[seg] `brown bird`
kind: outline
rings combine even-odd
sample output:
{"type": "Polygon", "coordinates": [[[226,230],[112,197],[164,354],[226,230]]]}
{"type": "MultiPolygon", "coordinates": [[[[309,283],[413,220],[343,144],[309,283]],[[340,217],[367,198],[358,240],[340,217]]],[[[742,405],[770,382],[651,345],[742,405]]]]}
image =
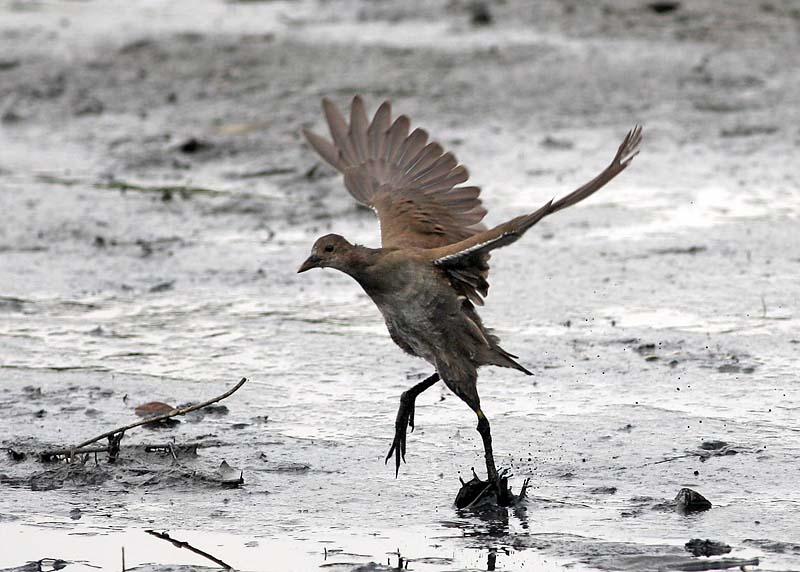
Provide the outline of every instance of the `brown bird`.
{"type": "Polygon", "coordinates": [[[357,201],[375,211],[380,223],[382,247],[376,249],[350,243],[334,233],[319,238],[298,273],[322,266],[338,269],[356,280],[381,311],[392,339],[407,353],[424,359],[436,369],[433,375],[401,394],[393,442],[386,458],[387,463],[394,453],[397,476],[401,459],[405,462],[407,427],[414,428],[415,398],[440,379],[475,412],[484,448],[488,480],[501,488],[493,454],[489,421],[482,411],[477,388],[477,369],[486,365],[512,368],[531,375],[483,324],[476,310],[488,293],[488,263],[491,250],[511,244],[544,217],[586,199],[625,169],[638,152],[642,129],[637,125],[624,139],[610,165],[595,178],[558,201],[551,200],[532,213],[515,218],[488,230],[480,223],[486,214],[476,186],[459,186],[469,178],[466,168],[436,142],[428,142],[428,133],[418,128],[410,133],[410,121],[404,114],[392,121],[390,102],[382,103],[370,123],[362,99],[356,95],[352,103],[349,125],[336,106],[327,98],[321,101],[333,142],[304,129],[308,142],[329,164],[344,174],[344,185],[357,201]]]}

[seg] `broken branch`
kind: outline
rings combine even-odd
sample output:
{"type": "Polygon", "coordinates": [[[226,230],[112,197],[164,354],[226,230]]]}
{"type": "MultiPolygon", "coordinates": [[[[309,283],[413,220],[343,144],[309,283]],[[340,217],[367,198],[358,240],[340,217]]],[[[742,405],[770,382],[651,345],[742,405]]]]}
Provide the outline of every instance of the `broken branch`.
{"type": "MultiPolygon", "coordinates": [[[[182,408],[176,409],[164,414],[144,419],[106,432],[83,442],[68,449],[53,451],[45,451],[39,456],[42,458],[64,455],[72,456],[78,453],[90,452],[84,449],[94,443],[106,438],[113,439],[115,435],[120,435],[130,429],[143,425],[151,423],[155,423],[194,411],[215,403],[225,399],[238,390],[248,379],[243,377],[236,385],[224,393],[212,399],[196,404],[182,408]]],[[[113,452],[115,448],[114,443],[110,442],[109,448],[102,448],[113,452]]],[[[117,440],[116,447],[118,451],[119,442],[117,440]]]]}
{"type": "Polygon", "coordinates": [[[179,548],[185,548],[216,563],[227,570],[232,570],[233,568],[225,562],[202,550],[195,548],[187,542],[174,539],[165,532],[157,532],[153,530],[145,530],[145,532],[155,537],[169,542],[179,548]]]}

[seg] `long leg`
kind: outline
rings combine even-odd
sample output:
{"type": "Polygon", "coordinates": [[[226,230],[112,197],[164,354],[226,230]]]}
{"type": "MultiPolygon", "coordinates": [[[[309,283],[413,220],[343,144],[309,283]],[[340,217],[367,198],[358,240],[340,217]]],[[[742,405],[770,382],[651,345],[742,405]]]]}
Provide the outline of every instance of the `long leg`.
{"type": "Polygon", "coordinates": [[[397,414],[395,426],[395,436],[391,447],[386,457],[386,464],[394,453],[396,466],[396,479],[399,474],[399,469],[401,461],[405,462],[406,440],[406,428],[410,427],[412,432],[414,427],[415,401],[416,397],[440,380],[439,373],[435,373],[403,393],[400,399],[400,406],[397,414]]]}
{"type": "Polygon", "coordinates": [[[471,363],[457,358],[436,362],[437,369],[441,374],[445,383],[451,391],[469,406],[476,414],[478,418],[477,430],[480,434],[483,441],[487,471],[488,481],[493,482],[497,481],[498,475],[494,460],[490,427],[489,421],[481,410],[480,398],[477,391],[477,368],[471,363]]]}
{"type": "Polygon", "coordinates": [[[496,501],[499,506],[512,506],[525,496],[528,485],[528,480],[523,485],[519,495],[513,494],[508,486],[508,472],[504,470],[498,473],[494,463],[494,453],[492,449],[492,435],[488,420],[479,406],[472,407],[478,417],[478,432],[483,440],[483,449],[486,456],[486,469],[487,477],[486,481],[481,481],[478,477],[467,483],[461,480],[462,486],[456,498],[456,506],[463,507],[471,506],[480,500],[489,491],[494,493],[496,501]],[[476,486],[481,488],[476,491],[476,486]]]}
{"type": "MultiPolygon", "coordinates": [[[[513,505],[525,496],[528,485],[528,481],[526,480],[519,495],[514,495],[508,486],[508,474],[505,470],[498,473],[496,468],[493,454],[492,441],[489,421],[478,405],[477,407],[473,407],[478,418],[478,422],[477,429],[481,436],[484,444],[485,458],[487,470],[487,483],[489,483],[496,497],[497,504],[504,507],[513,505]]],[[[469,504],[477,502],[486,491],[488,489],[484,488],[477,497],[473,498],[469,504]]],[[[472,483],[472,481],[463,486],[456,500],[457,504],[461,495],[464,495],[464,489],[472,483]]]]}
{"type": "Polygon", "coordinates": [[[483,441],[487,471],[487,480],[491,482],[497,481],[498,475],[494,460],[490,425],[488,420],[479,407],[476,411],[478,419],[477,431],[479,432],[483,441]]]}

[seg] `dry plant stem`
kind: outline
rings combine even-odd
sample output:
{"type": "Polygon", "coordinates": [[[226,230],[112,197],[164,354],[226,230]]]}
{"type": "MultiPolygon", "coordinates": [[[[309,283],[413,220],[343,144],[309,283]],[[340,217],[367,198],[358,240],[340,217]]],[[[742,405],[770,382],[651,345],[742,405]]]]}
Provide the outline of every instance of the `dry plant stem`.
{"type": "MultiPolygon", "coordinates": [[[[42,452],[44,455],[55,456],[67,456],[71,454],[76,455],[96,453],[109,453],[109,446],[97,446],[95,447],[87,447],[79,449],[61,449],[42,452]]],[[[164,444],[151,444],[141,445],[145,452],[157,452],[159,451],[170,452],[170,448],[175,446],[171,443],[164,444]]],[[[185,449],[190,448],[198,449],[208,446],[201,443],[188,443],[180,446],[185,449]]]]}
{"type": "Polygon", "coordinates": [[[108,446],[97,446],[95,447],[90,447],[79,449],[63,449],[47,451],[44,451],[43,454],[54,456],[60,456],[74,454],[106,453],[110,451],[108,446]]]}
{"type": "Polygon", "coordinates": [[[687,454],[681,455],[647,463],[634,467],[632,468],[641,468],[649,466],[671,462],[678,460],[689,458],[698,457],[703,456],[696,453],[689,453],[687,454]]]}
{"type": "Polygon", "coordinates": [[[170,418],[188,413],[207,406],[227,398],[239,389],[248,379],[243,377],[235,386],[223,394],[219,396],[201,403],[196,404],[179,409],[175,409],[165,414],[148,418],[111,430],[79,444],[70,449],[73,454],[79,452],[79,450],[105,438],[108,438],[136,427],[150,423],[156,423],[170,418]]]}
{"type": "Polygon", "coordinates": [[[145,532],[160,539],[167,541],[179,548],[185,548],[216,563],[227,570],[233,570],[232,566],[231,566],[210,554],[192,546],[188,542],[177,540],[172,538],[165,532],[161,533],[153,530],[145,530],[145,532]]]}

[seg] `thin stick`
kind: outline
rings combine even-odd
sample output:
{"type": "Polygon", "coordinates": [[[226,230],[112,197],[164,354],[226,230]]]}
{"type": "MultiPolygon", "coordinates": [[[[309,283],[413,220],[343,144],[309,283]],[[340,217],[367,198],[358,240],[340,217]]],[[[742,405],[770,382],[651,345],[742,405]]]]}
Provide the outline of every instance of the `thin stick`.
{"type": "MultiPolygon", "coordinates": [[[[58,456],[62,456],[88,454],[107,453],[111,450],[106,446],[98,446],[94,447],[87,447],[79,449],[60,449],[41,452],[41,455],[53,457],[58,456]]],[[[145,444],[135,446],[142,449],[146,452],[153,452],[162,451],[169,452],[174,445],[170,443],[164,444],[145,444]]],[[[205,448],[215,446],[203,443],[190,443],[181,445],[180,446],[181,449],[194,449],[205,448]]]]}
{"type": "Polygon", "coordinates": [[[153,530],[145,530],[145,532],[160,539],[167,541],[179,548],[185,548],[216,563],[227,570],[231,570],[234,569],[230,565],[208,553],[194,547],[187,542],[178,540],[172,538],[165,532],[161,533],[153,530]]]}
{"type": "Polygon", "coordinates": [[[68,448],[43,452],[42,454],[53,456],[66,455],[72,454],[75,455],[80,454],[101,453],[108,452],[109,448],[106,446],[98,446],[94,447],[90,447],[78,449],[72,449],[68,448]]]}
{"type": "Polygon", "coordinates": [[[667,458],[657,461],[642,464],[635,468],[640,468],[670,462],[682,459],[696,457],[702,457],[702,455],[695,453],[689,453],[687,454],[681,455],[667,458]]]}
{"type": "Polygon", "coordinates": [[[222,400],[228,397],[238,390],[248,379],[243,377],[235,386],[223,394],[219,396],[201,403],[192,405],[181,409],[175,409],[165,414],[148,418],[111,430],[79,444],[69,450],[76,451],[96,442],[136,427],[146,424],[159,422],[163,420],[188,413],[207,406],[222,400]]]}

